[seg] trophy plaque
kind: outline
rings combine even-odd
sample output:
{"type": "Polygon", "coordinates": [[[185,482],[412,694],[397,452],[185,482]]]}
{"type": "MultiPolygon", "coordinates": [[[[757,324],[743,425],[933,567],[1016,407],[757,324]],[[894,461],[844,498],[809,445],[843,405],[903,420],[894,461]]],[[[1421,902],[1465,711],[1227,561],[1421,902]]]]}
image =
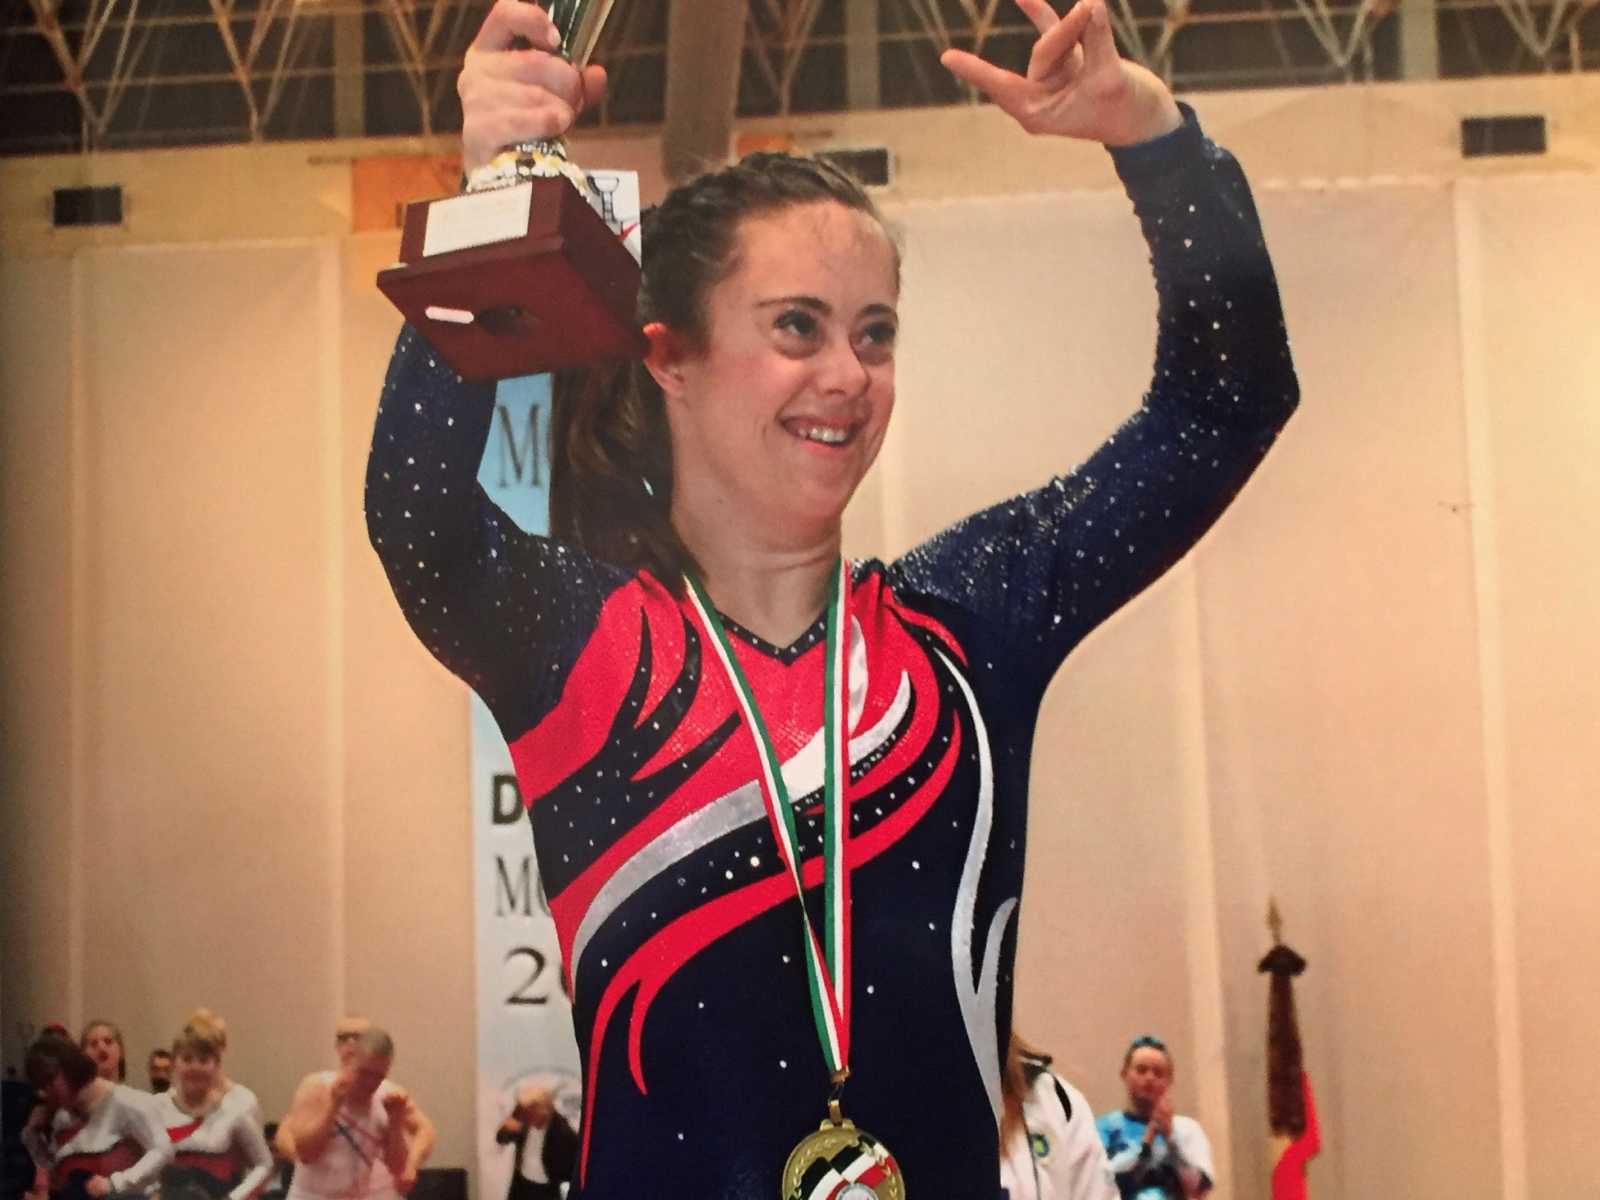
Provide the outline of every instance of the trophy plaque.
{"type": "MultiPolygon", "coordinates": [[[[641,276],[638,260],[596,208],[604,203],[558,139],[511,146],[474,174],[464,195],[408,204],[404,218],[399,263],[378,273],[378,287],[465,380],[487,381],[643,356],[649,347],[634,315],[641,276]]],[[[613,0],[552,0],[548,10],[562,37],[561,52],[577,67],[587,64],[613,0]]]]}

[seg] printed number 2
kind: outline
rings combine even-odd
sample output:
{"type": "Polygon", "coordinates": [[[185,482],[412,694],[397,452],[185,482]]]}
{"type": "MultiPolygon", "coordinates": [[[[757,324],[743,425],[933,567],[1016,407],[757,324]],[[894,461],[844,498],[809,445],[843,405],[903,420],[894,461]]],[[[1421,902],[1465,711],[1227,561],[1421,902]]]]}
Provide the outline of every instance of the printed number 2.
{"type": "Polygon", "coordinates": [[[543,1005],[549,1002],[549,993],[534,994],[533,990],[541,979],[548,965],[548,958],[541,950],[523,946],[514,948],[507,952],[505,962],[510,963],[519,958],[525,958],[529,961],[526,978],[506,999],[508,1005],[543,1005]]]}

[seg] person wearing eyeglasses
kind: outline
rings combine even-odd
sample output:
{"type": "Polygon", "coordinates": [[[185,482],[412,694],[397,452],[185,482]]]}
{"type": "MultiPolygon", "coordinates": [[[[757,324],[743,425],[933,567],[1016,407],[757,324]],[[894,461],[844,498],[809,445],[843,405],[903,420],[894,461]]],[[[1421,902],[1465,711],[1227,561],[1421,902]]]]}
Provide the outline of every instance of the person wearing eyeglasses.
{"type": "Polygon", "coordinates": [[[1128,1094],[1125,1108],[1100,1115],[1096,1124],[1123,1200],[1189,1200],[1206,1195],[1214,1186],[1214,1170],[1209,1142],[1197,1120],[1175,1113],[1167,1096],[1175,1073],[1170,1049],[1158,1038],[1146,1035],[1133,1039],[1125,1053],[1121,1077],[1128,1094]]]}

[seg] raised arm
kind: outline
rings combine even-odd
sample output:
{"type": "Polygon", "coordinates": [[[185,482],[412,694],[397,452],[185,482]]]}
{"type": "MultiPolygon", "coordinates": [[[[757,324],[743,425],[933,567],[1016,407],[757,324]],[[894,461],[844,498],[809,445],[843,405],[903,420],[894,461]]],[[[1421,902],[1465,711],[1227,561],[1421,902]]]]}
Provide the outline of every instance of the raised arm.
{"type": "Polygon", "coordinates": [[[1043,31],[1026,79],[952,51],[946,65],[988,92],[1029,130],[1092,138],[1107,144],[1149,244],[1158,298],[1158,330],[1152,380],[1139,409],[1085,464],[1033,491],[974,515],[914,550],[895,565],[896,584],[980,615],[1041,689],[1069,650],[1100,622],[1179,560],[1238,493],[1297,404],[1298,395],[1276,283],[1248,186],[1234,158],[1205,139],[1191,110],[1175,104],[1158,79],[1117,57],[1102,0],[1082,0],[1059,22],[1041,0],[1019,0],[1043,31]]]}
{"type": "Polygon", "coordinates": [[[280,1124],[274,1141],[280,1153],[298,1163],[312,1163],[322,1156],[334,1135],[339,1099],[335,1089],[349,1086],[337,1074],[332,1082],[312,1074],[301,1081],[291,1102],[290,1109],[280,1124]]]}
{"type": "MultiPolygon", "coordinates": [[[[365,484],[369,534],[408,621],[430,652],[488,701],[503,723],[525,727],[553,703],[569,666],[608,592],[628,576],[564,547],[521,531],[483,492],[475,478],[495,413],[493,384],[464,384],[419,332],[407,326],[399,337],[381,399],[365,484]]],[[[563,134],[586,103],[604,93],[604,72],[598,66],[581,73],[547,49],[560,41],[545,10],[519,0],[497,0],[474,39],[457,85],[463,102],[463,147],[468,169],[483,165],[499,144],[563,134]]]]}
{"type": "Polygon", "coordinates": [[[524,532],[485,494],[476,476],[494,415],[493,387],[463,383],[418,332],[408,327],[400,334],[380,402],[366,477],[366,509],[369,534],[407,621],[429,651],[491,704],[500,720],[525,726],[556,701],[565,674],[607,595],[628,576],[560,544],[524,532]]]}

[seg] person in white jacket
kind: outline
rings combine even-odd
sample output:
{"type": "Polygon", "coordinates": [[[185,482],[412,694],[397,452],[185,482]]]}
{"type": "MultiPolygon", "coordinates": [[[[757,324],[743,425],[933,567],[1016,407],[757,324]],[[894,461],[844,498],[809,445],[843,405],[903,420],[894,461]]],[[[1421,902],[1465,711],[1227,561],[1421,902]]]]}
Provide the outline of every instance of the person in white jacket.
{"type": "Polygon", "coordinates": [[[171,1162],[175,1153],[167,1132],[153,1111],[152,1097],[133,1088],[98,1077],[95,1061],[70,1040],[48,1035],[32,1044],[25,1059],[25,1075],[41,1097],[23,1130],[23,1141],[36,1165],[48,1175],[51,1200],[96,1200],[113,1195],[143,1195],[171,1162]]]}
{"type": "Polygon", "coordinates": [[[1000,1152],[1000,1181],[1006,1200],[1118,1200],[1118,1191],[1087,1100],[1077,1089],[1050,1070],[1051,1057],[1031,1047],[1013,1032],[1002,1080],[1003,1111],[1000,1152]]]}

